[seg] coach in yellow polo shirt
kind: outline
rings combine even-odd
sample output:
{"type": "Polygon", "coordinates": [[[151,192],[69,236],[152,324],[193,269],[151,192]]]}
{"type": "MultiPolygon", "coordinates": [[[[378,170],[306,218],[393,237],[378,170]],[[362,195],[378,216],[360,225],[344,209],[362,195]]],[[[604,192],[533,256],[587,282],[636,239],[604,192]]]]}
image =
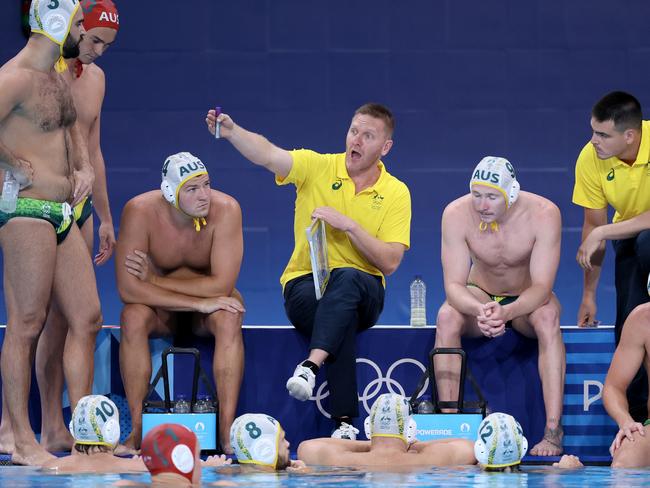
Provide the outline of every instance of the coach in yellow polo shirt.
{"type": "Polygon", "coordinates": [[[391,150],[394,120],[390,111],[380,104],[366,104],[355,111],[347,134],[345,154],[321,154],[307,150],[288,151],[275,146],[262,136],[248,131],[235,124],[227,114],[220,114],[216,119],[213,109],[208,112],[206,122],[211,133],[215,133],[215,124],[219,123],[221,137],[228,139],[241,154],[255,164],[265,167],[274,173],[278,185],[293,184],[296,188],[294,230],[295,248],[281,278],[287,314],[294,327],[311,339],[308,359],[298,365],[286,384],[289,393],[303,402],[312,396],[316,374],[324,362],[328,361],[327,376],[330,393],[329,412],[337,424],[331,437],[355,439],[358,432],[352,425],[352,419],[358,416],[355,339],[357,331],[367,329],[375,324],[383,308],[384,298],[384,277],[396,270],[410,244],[411,201],[407,186],[388,173],[381,159],[391,150]],[[331,275],[323,297],[316,299],[305,229],[312,223],[315,218],[326,222],[328,257],[331,275]]]}
{"type": "MultiPolygon", "coordinates": [[[[612,240],[616,256],[615,261],[616,310],[615,337],[618,344],[625,319],[635,307],[648,301],[647,281],[650,266],[650,121],[643,121],[641,107],[637,99],[628,93],[612,91],[596,103],[592,110],[591,123],[593,134],[591,139],[582,150],[576,163],[576,179],[572,202],[584,207],[583,240],[576,258],[585,271],[582,302],[579,309],[578,325],[588,325],[594,322],[596,311],[595,296],[605,249],[605,240],[612,240]],[[611,225],[607,223],[608,204],[616,211],[611,225]]],[[[631,411],[638,407],[642,412],[646,410],[645,401],[648,382],[643,378],[634,382],[629,391],[639,394],[629,398],[631,411]]]]}

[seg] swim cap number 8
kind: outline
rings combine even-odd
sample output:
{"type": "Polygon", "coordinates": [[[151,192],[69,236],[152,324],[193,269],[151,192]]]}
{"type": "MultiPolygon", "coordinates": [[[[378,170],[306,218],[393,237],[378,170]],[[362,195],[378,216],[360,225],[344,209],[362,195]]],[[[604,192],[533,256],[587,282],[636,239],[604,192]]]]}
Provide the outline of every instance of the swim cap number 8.
{"type": "Polygon", "coordinates": [[[249,435],[252,439],[256,439],[260,437],[262,433],[261,429],[257,427],[257,426],[254,422],[250,422],[245,425],[245,429],[249,434],[249,435]]]}

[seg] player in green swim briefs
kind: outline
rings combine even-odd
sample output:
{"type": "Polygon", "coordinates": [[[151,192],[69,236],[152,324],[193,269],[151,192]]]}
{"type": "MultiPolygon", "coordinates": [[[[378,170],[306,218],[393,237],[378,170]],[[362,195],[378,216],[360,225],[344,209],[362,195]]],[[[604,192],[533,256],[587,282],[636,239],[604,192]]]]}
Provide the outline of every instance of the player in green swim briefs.
{"type": "Polygon", "coordinates": [[[650,367],[650,303],[637,306],[630,314],[624,323],[620,340],[611,363],[605,382],[603,393],[603,402],[608,413],[617,423],[619,430],[610,448],[613,458],[612,467],[620,467],[629,468],[650,466],[650,420],[646,420],[643,425],[639,422],[635,422],[629,412],[628,399],[626,393],[637,371],[643,365],[648,371],[650,367]]]}
{"type": "Polygon", "coordinates": [[[69,231],[72,220],[72,211],[70,205],[66,202],[62,203],[21,197],[17,200],[15,213],[7,213],[0,211],[0,227],[4,226],[11,218],[20,217],[25,217],[45,220],[51,223],[55,230],[58,244],[64,241],[69,231]]]}
{"type": "Polygon", "coordinates": [[[37,441],[30,424],[27,407],[32,364],[38,339],[41,334],[51,296],[55,297],[71,331],[65,345],[64,367],[72,407],[83,396],[91,392],[94,367],[93,363],[95,340],[101,321],[99,301],[91,259],[78,227],[70,225],[63,240],[68,205],[75,206],[88,195],[93,185],[94,173],[89,163],[85,142],[76,124],[77,116],[70,89],[57,71],[66,68],[64,57],[76,57],[79,53],[78,46],[84,33],[82,12],[78,0],[33,0],[30,10],[31,36],[22,50],[0,68],[0,168],[11,170],[21,186],[15,217],[3,216],[4,224],[0,228],[0,244],[3,253],[4,295],[8,317],[0,361],[3,386],[3,420],[11,419],[0,431],[0,451],[12,453],[12,461],[18,464],[41,465],[53,457],[37,441]]]}
{"type": "MultiPolygon", "coordinates": [[[[450,203],[445,209],[442,219],[442,260],[446,298],[438,313],[435,348],[461,348],[461,336],[493,338],[503,334],[509,323],[519,333],[538,340],[539,346],[538,366],[542,384],[546,418],[544,438],[530,450],[530,454],[543,456],[558,455],[562,452],[561,416],[565,367],[565,351],[559,324],[560,304],[552,291],[560,255],[561,221],[559,209],[550,201],[535,194],[521,191],[512,164],[503,158],[486,157],[479,162],[470,179],[470,193],[450,203]]],[[[440,401],[449,401],[457,397],[460,359],[451,355],[438,355],[434,361],[440,401]]]]}

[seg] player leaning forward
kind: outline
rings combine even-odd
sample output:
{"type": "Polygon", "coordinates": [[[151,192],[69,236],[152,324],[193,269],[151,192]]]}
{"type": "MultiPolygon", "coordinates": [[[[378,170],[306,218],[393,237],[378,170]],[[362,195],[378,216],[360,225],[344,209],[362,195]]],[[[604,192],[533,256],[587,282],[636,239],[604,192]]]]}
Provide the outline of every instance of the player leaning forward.
{"type": "MultiPolygon", "coordinates": [[[[562,429],[560,424],[565,368],[565,351],[559,324],[560,305],[552,290],[560,258],[561,220],[559,209],[550,201],[538,195],[520,190],[513,166],[504,158],[486,157],[479,162],[470,179],[470,193],[451,202],[445,209],[442,219],[442,259],[446,300],[438,312],[435,347],[461,347],[461,336],[493,338],[503,334],[508,327],[526,336],[537,339],[539,344],[538,366],[542,384],[546,416],[544,437],[530,452],[534,455],[559,455],[562,451],[562,429]]],[[[448,355],[439,355],[435,365],[440,400],[447,401],[456,398],[459,384],[459,360],[448,355]]]]}

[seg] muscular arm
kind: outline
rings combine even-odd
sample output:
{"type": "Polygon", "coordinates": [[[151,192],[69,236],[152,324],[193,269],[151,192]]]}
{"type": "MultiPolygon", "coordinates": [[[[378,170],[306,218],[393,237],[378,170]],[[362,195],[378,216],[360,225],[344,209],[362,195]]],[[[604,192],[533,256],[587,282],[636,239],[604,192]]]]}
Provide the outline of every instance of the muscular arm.
{"type": "MultiPolygon", "coordinates": [[[[249,131],[235,124],[231,118],[225,114],[221,114],[218,118],[221,125],[220,130],[221,136],[226,139],[248,160],[257,165],[262,166],[284,179],[289,173],[293,164],[293,160],[289,152],[276,146],[261,135],[249,131]]],[[[206,120],[209,130],[213,135],[215,131],[215,115],[214,110],[210,110],[207,115],[206,120]]]]}
{"type": "Polygon", "coordinates": [[[370,451],[370,441],[353,441],[342,439],[321,438],[304,441],[299,445],[297,453],[298,458],[307,464],[326,465],[346,465],[346,459],[353,453],[366,453],[370,451]]]}
{"type": "Polygon", "coordinates": [[[369,262],[376,267],[386,276],[390,275],[396,271],[403,257],[406,248],[403,244],[396,242],[385,242],[371,235],[355,222],[355,225],[346,233],[355,247],[366,259],[369,262]]]}
{"type": "Polygon", "coordinates": [[[549,204],[548,208],[544,210],[535,223],[535,228],[538,229],[530,260],[531,286],[524,290],[517,300],[503,307],[509,320],[531,313],[542,305],[550,298],[560,259],[561,235],[561,218],[559,210],[555,205],[549,204]]]}
{"type": "Polygon", "coordinates": [[[76,121],[74,125],[67,129],[67,139],[69,140],[70,154],[68,157],[71,158],[75,169],[74,173],[74,186],[73,199],[71,203],[73,207],[82,201],[91,192],[95,176],[93,168],[90,164],[88,150],[88,144],[80,127],[79,121],[76,121]]]}
{"type": "Polygon", "coordinates": [[[209,297],[230,296],[234,289],[240,270],[243,254],[242,218],[240,207],[234,199],[229,199],[220,212],[220,220],[216,223],[212,242],[210,274],[206,275],[196,276],[186,279],[174,277],[152,275],[151,283],[167,290],[174,292],[197,297],[209,297]]]}
{"type": "Polygon", "coordinates": [[[377,268],[385,275],[390,275],[396,270],[400,263],[405,250],[405,246],[397,242],[385,242],[380,239],[369,234],[365,229],[352,219],[330,207],[318,207],[312,213],[312,218],[323,220],[335,229],[345,232],[354,246],[364,257],[367,261],[377,268]]]}
{"type": "Polygon", "coordinates": [[[149,248],[148,227],[148,217],[147,213],[140,203],[132,200],[126,204],[122,214],[119,237],[116,248],[116,257],[115,262],[118,291],[123,302],[127,304],[142,304],[157,308],[174,311],[200,311],[200,298],[170,291],[142,280],[127,272],[125,264],[127,255],[137,249],[148,252],[149,248]]]}
{"type": "MultiPolygon", "coordinates": [[[[4,123],[5,119],[28,97],[31,85],[29,77],[20,71],[14,70],[0,74],[0,125],[4,123]]],[[[22,184],[32,179],[31,169],[31,165],[27,164],[16,155],[0,139],[0,168],[16,170],[24,176],[22,184]]]]}
{"type": "Polygon", "coordinates": [[[444,210],[442,218],[442,233],[441,254],[446,298],[450,305],[459,312],[471,316],[479,316],[482,311],[482,304],[472,293],[467,290],[467,281],[471,266],[471,256],[462,225],[458,223],[463,221],[459,214],[459,209],[452,203],[444,210]]]}
{"type": "Polygon", "coordinates": [[[603,393],[603,403],[608,413],[616,422],[620,428],[634,421],[628,412],[628,403],[626,393],[627,389],[642,363],[645,355],[645,343],[649,328],[647,320],[649,314],[640,312],[638,307],[630,315],[625,323],[619,344],[614,354],[605,382],[603,393]]]}
{"type": "Polygon", "coordinates": [[[91,164],[94,171],[95,177],[92,189],[93,197],[93,204],[101,223],[113,223],[109,203],[107,189],[105,163],[101,149],[100,140],[100,127],[101,111],[90,128],[88,144],[88,150],[91,164]]]}
{"type": "MultiPolygon", "coordinates": [[[[650,210],[630,219],[614,223],[606,224],[606,212],[602,223],[595,227],[592,232],[595,233],[596,237],[601,240],[610,240],[625,239],[637,236],[641,231],[650,229],[650,210]]],[[[583,233],[583,241],[585,236],[583,233]]],[[[604,244],[601,246],[604,248],[604,244]]]]}
{"type": "Polygon", "coordinates": [[[472,441],[461,439],[443,439],[445,440],[421,442],[417,450],[418,454],[422,460],[422,464],[428,464],[436,466],[444,466],[469,465],[477,463],[474,453],[474,447],[472,441]]]}
{"type": "MultiPolygon", "coordinates": [[[[583,292],[577,320],[579,325],[590,324],[594,322],[596,311],[596,304],[595,297],[605,253],[606,245],[604,241],[599,244],[598,248],[590,258],[590,265],[584,268],[583,287],[583,292]]],[[[599,209],[593,209],[585,208],[582,235],[583,244],[587,238],[594,230],[607,224],[607,208],[599,209]]]]}

